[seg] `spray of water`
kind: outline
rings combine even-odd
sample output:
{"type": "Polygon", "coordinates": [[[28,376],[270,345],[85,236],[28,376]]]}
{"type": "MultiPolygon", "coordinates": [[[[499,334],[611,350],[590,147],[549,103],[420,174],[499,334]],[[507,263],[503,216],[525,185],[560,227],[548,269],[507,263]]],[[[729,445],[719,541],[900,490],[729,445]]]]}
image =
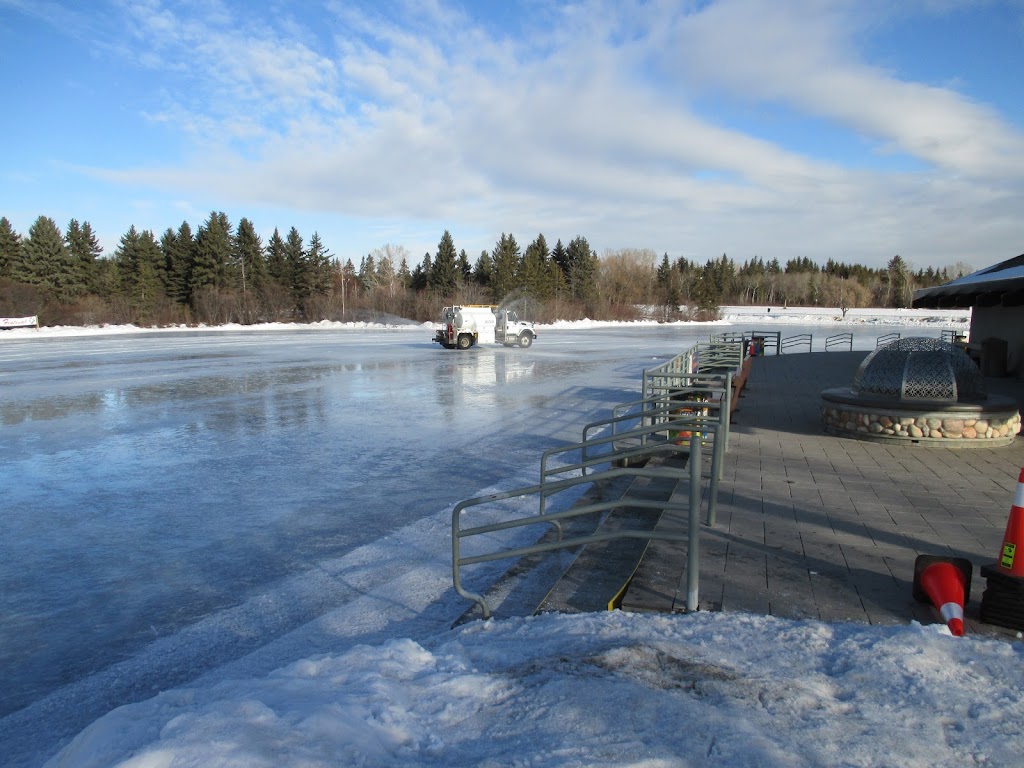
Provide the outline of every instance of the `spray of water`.
{"type": "Polygon", "coordinates": [[[498,309],[507,310],[513,310],[523,319],[530,319],[536,316],[539,309],[539,305],[536,299],[531,295],[523,291],[513,291],[505,296],[499,304],[498,309]]]}

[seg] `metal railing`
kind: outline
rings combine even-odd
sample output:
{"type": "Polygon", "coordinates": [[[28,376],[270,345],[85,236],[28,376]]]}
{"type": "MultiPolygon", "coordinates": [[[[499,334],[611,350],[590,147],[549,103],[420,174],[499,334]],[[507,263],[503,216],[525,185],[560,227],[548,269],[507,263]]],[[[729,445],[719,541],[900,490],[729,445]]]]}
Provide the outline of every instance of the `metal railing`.
{"type": "Polygon", "coordinates": [[[750,339],[757,338],[763,339],[765,350],[765,354],[767,354],[767,349],[774,347],[776,355],[781,354],[782,346],[782,341],[781,332],[775,331],[759,331],[756,330],[747,332],[750,339]]]}
{"type": "MultiPolygon", "coordinates": [[[[471,527],[462,527],[462,515],[469,509],[507,499],[573,490],[580,486],[631,474],[629,469],[614,468],[603,473],[583,475],[461,501],[454,507],[452,515],[452,548],[453,582],[457,593],[481,606],[484,619],[490,618],[492,611],[484,595],[467,590],[462,584],[462,568],[470,565],[578,547],[587,544],[627,538],[688,542],[687,581],[687,610],[696,610],[698,606],[699,586],[700,509],[702,448],[700,437],[695,433],[690,439],[688,464],[690,483],[688,499],[684,502],[628,498],[575,505],[565,511],[549,512],[471,527]],[[653,514],[668,511],[687,511],[688,522],[686,534],[654,529],[600,532],[569,538],[561,537],[561,521],[590,514],[610,511],[625,506],[635,509],[649,509],[653,514]],[[539,524],[554,525],[559,533],[557,540],[522,546],[515,546],[468,556],[462,554],[463,541],[470,538],[539,524]]],[[[678,480],[683,478],[683,470],[672,470],[678,480]]]]}
{"type": "Polygon", "coordinates": [[[834,347],[846,347],[848,351],[852,351],[853,347],[853,334],[848,332],[833,335],[826,338],[825,343],[825,351],[829,351],[834,347]]]}
{"type": "Polygon", "coordinates": [[[657,401],[638,401],[618,407],[639,406],[640,412],[613,413],[612,418],[590,423],[584,428],[583,442],[576,446],[568,446],[565,450],[580,449],[582,456],[580,465],[550,470],[546,468],[546,461],[563,449],[555,448],[547,450],[542,458],[542,478],[557,475],[562,471],[578,469],[586,474],[586,467],[605,462],[621,464],[634,458],[664,453],[689,454],[689,444],[680,440],[689,437],[680,433],[698,432],[704,445],[711,444],[711,461],[709,471],[709,492],[706,524],[715,525],[717,515],[717,493],[724,469],[724,455],[727,450],[730,420],[728,390],[718,389],[696,388],[687,392],[718,394],[719,400],[696,401],[678,400],[668,405],[659,405],[657,401]],[[638,419],[641,425],[628,433],[614,432],[614,426],[638,419]],[[613,426],[612,434],[604,437],[589,438],[591,430],[604,429],[613,426]],[[611,454],[590,454],[591,448],[611,445],[611,454]],[[652,442],[654,437],[660,437],[660,441],[652,442]]]}
{"type": "MultiPolygon", "coordinates": [[[[712,399],[731,404],[733,392],[733,376],[741,370],[744,362],[744,347],[732,342],[722,344],[698,345],[655,368],[644,370],[642,376],[642,402],[654,402],[659,405],[667,405],[679,400],[682,393],[698,391],[706,391],[712,395],[712,399]]],[[[726,412],[723,429],[724,450],[728,448],[729,419],[726,412]]],[[[613,416],[618,415],[619,411],[613,411],[613,416]]]]}
{"type": "Polygon", "coordinates": [[[800,334],[788,337],[782,340],[782,352],[793,351],[796,347],[807,346],[807,352],[812,351],[813,343],[813,334],[800,334]]]}
{"type": "Polygon", "coordinates": [[[876,342],[876,349],[892,341],[899,340],[902,335],[898,332],[893,332],[877,337],[876,342]]]}
{"type": "Polygon", "coordinates": [[[584,425],[581,442],[547,449],[541,456],[540,481],[537,485],[460,501],[452,511],[453,582],[458,593],[480,605],[486,619],[492,614],[485,597],[463,588],[461,572],[463,566],[530,555],[621,538],[655,539],[688,542],[687,610],[697,610],[699,567],[699,525],[705,445],[711,444],[706,524],[716,523],[717,496],[728,439],[733,376],[743,368],[747,346],[734,340],[718,340],[698,345],[643,373],[642,399],[614,407],[611,417],[584,425]],[[682,480],[685,471],[671,466],[628,466],[660,455],[685,457],[690,483],[687,503],[623,497],[618,500],[576,504],[566,511],[549,512],[550,499],[585,485],[602,484],[625,476],[682,480]],[[565,538],[561,521],[624,507],[657,511],[687,511],[688,527],[686,534],[652,530],[608,532],[565,538]],[[554,527],[556,540],[462,556],[462,542],[470,538],[540,524],[554,527]],[[537,499],[537,514],[471,527],[462,527],[462,514],[472,508],[529,495],[537,499]],[[565,463],[555,464],[557,458],[576,453],[565,463]]]}

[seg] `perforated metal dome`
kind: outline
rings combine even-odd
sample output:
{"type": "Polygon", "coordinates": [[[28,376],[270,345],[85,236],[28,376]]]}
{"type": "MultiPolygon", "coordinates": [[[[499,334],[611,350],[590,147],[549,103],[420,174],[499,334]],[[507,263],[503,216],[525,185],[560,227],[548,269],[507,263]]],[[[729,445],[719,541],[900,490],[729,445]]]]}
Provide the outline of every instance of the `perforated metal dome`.
{"type": "Polygon", "coordinates": [[[949,342],[934,338],[910,337],[890,342],[877,349],[865,358],[854,377],[851,389],[855,395],[881,397],[900,400],[977,401],[986,399],[985,381],[978,368],[967,354],[949,342]]]}

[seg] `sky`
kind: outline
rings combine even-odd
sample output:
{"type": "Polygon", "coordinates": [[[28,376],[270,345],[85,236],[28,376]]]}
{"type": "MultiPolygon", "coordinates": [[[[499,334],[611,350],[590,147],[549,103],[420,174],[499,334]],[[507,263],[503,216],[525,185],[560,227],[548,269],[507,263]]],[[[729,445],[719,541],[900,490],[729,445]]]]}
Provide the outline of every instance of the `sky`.
{"type": "Polygon", "coordinates": [[[550,245],[582,235],[599,255],[631,248],[701,261],[725,254],[736,260],[806,257],[882,266],[897,253],[915,269],[964,263],[979,269],[1024,252],[1024,110],[1018,75],[1024,68],[1024,2],[1016,0],[803,0],[658,0],[360,1],[203,0],[0,0],[0,79],[8,117],[0,127],[6,157],[0,171],[0,211],[23,236],[41,214],[65,228],[71,219],[90,222],[109,256],[131,226],[161,234],[187,220],[194,231],[215,210],[252,221],[265,241],[275,228],[317,234],[336,257],[356,262],[379,247],[403,248],[412,266],[435,250],[445,230],[473,261],[510,231],[523,248],[542,232],[550,245]]]}

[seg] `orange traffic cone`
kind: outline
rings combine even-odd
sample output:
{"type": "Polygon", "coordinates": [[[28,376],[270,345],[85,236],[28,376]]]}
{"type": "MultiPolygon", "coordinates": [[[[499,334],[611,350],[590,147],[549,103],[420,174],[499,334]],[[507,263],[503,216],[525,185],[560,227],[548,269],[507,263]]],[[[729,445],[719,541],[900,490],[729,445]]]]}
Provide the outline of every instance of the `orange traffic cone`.
{"type": "Polygon", "coordinates": [[[963,622],[964,614],[964,606],[969,596],[972,567],[971,561],[961,558],[947,558],[925,555],[920,555],[915,562],[915,574],[913,588],[915,598],[919,600],[930,600],[954,636],[962,636],[964,632],[963,622]]]}
{"type": "Polygon", "coordinates": [[[980,617],[983,622],[1018,630],[1024,630],[1024,469],[1022,469],[1017,484],[1003,541],[995,563],[982,566],[981,575],[987,580],[981,603],[980,617]]]}
{"type": "Polygon", "coordinates": [[[1024,550],[1017,556],[1016,550],[1024,545],[1024,468],[1021,469],[1002,545],[996,565],[998,570],[1004,575],[1024,577],[1024,550]]]}

